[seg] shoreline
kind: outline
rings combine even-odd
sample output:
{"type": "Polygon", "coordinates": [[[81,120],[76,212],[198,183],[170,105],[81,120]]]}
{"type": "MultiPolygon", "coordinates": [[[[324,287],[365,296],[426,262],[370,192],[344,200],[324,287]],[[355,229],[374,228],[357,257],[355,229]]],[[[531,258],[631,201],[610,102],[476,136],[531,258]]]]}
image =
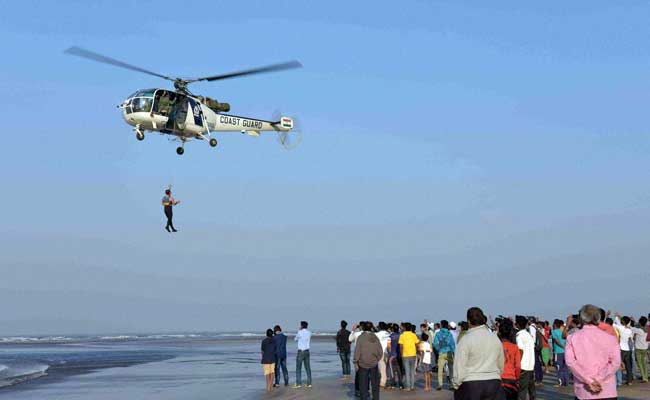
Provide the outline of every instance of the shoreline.
{"type": "Polygon", "coordinates": [[[116,368],[125,368],[137,365],[171,360],[177,357],[170,355],[159,354],[146,357],[135,358],[130,360],[126,359],[122,359],[110,361],[85,362],[58,364],[49,365],[46,371],[41,375],[22,381],[0,387],[0,395],[12,392],[27,391],[46,385],[63,381],[68,378],[92,373],[107,369],[116,368]]]}
{"type": "MultiPolygon", "coordinates": [[[[250,400],[268,400],[272,399],[285,400],[311,400],[334,399],[359,399],[354,394],[354,378],[345,381],[338,378],[326,377],[321,380],[314,376],[312,388],[306,388],[294,389],[290,386],[277,388],[270,393],[265,392],[261,383],[260,386],[260,394],[250,400]]],[[[416,376],[417,383],[415,392],[405,392],[398,390],[381,390],[380,398],[390,400],[404,399],[417,400],[433,399],[440,400],[453,400],[454,392],[446,388],[441,391],[435,391],[436,379],[432,377],[433,390],[424,392],[424,384],[422,376],[419,372],[416,376]]],[[[572,385],[561,388],[552,387],[557,382],[556,375],[554,372],[545,375],[543,386],[537,386],[537,400],[571,400],[575,398],[572,385]]],[[[643,400],[650,399],[650,383],[642,383],[638,382],[631,386],[618,386],[618,400],[643,400]]],[[[262,383],[263,377],[259,377],[262,383]]]]}

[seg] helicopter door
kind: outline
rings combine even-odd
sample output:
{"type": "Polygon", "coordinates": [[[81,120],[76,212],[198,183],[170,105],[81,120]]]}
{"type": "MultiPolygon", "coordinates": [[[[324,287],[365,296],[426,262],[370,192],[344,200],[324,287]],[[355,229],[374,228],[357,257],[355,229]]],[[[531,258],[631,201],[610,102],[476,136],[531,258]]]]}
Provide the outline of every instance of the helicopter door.
{"type": "Polygon", "coordinates": [[[170,115],[169,116],[166,126],[167,129],[172,130],[184,130],[186,122],[188,107],[188,101],[186,96],[180,94],[176,94],[170,115]]]}

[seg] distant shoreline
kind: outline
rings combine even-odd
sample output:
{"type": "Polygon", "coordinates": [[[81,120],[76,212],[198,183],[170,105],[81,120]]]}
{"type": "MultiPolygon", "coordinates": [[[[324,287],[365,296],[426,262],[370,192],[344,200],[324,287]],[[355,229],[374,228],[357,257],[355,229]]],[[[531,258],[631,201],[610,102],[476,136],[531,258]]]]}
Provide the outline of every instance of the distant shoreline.
{"type": "MultiPolygon", "coordinates": [[[[263,339],[266,333],[246,332],[222,333],[213,333],[151,334],[125,334],[103,335],[13,335],[0,337],[0,347],[7,345],[14,346],[27,345],[49,345],[83,343],[94,343],[139,342],[152,341],[161,342],[181,339],[192,341],[241,341],[263,339]]],[[[312,335],[312,340],[327,340],[335,337],[336,333],[316,333],[312,335]]],[[[291,338],[295,336],[295,332],[285,332],[286,335],[291,338]]]]}

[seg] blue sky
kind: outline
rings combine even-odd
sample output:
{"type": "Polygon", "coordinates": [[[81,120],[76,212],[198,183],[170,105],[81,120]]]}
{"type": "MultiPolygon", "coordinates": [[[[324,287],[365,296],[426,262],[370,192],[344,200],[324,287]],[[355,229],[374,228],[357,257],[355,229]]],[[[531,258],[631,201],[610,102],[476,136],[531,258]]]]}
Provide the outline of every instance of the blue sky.
{"type": "Polygon", "coordinates": [[[647,105],[650,99],[649,5],[643,1],[546,3],[451,1],[377,2],[192,2],[190,6],[171,2],[2,2],[0,85],[5,150],[0,158],[4,189],[1,299],[19,305],[3,316],[7,331],[121,331],[223,329],[212,317],[235,329],[261,329],[273,323],[309,319],[326,329],[342,318],[461,318],[463,310],[477,302],[493,313],[524,312],[557,316],[590,301],[642,312],[642,298],[633,294],[647,276],[650,150],[647,105]],[[74,44],[165,74],[196,77],[292,59],[301,60],[304,69],[192,86],[192,91],[232,103],[232,113],[267,118],[277,109],[300,118],[305,132],[301,147],[288,153],[271,134],[256,138],[224,133],[216,150],[193,142],[179,158],[166,138],[151,134],[139,143],[114,107],[136,89],[169,86],[156,78],[64,55],[63,50],[74,44]],[[172,237],[162,230],[161,191],[170,182],[183,202],[176,212],[180,234],[172,237]],[[523,311],[511,307],[522,294],[513,287],[538,290],[544,301],[520,301],[523,311]],[[403,307],[390,308],[397,288],[408,292],[403,307]],[[485,274],[501,278],[489,287],[471,286],[485,274]],[[340,303],[341,297],[355,293],[368,298],[340,303]],[[631,289],[626,298],[614,295],[621,286],[631,289]],[[459,290],[434,290],[444,283],[459,290]],[[275,294],[273,306],[264,300],[275,294]],[[571,302],[561,296],[569,289],[571,302]]]}

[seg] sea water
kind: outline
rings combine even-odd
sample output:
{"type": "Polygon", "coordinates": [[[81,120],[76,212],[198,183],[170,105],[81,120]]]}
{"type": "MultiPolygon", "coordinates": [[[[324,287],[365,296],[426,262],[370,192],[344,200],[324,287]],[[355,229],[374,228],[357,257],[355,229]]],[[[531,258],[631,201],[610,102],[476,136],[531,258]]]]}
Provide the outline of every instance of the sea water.
{"type": "MultiPolygon", "coordinates": [[[[192,333],[167,335],[65,336],[51,337],[12,337],[0,338],[0,399],[94,399],[98,400],[119,399],[213,399],[217,398],[240,399],[253,398],[266,389],[260,361],[262,335],[253,333],[230,333],[210,334],[192,333]]],[[[330,378],[340,373],[340,365],[332,335],[314,335],[310,352],[313,380],[330,378]]],[[[295,383],[295,362],[296,346],[290,335],[288,343],[288,357],[287,362],[291,384],[295,383]]]]}

